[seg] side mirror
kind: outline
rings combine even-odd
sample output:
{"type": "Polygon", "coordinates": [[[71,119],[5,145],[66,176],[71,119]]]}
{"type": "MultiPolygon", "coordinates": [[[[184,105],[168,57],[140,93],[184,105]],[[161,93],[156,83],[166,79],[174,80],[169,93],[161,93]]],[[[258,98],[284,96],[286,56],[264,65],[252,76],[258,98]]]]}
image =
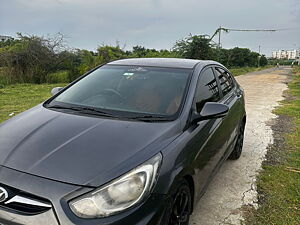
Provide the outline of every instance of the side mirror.
{"type": "Polygon", "coordinates": [[[63,87],[56,87],[52,89],[51,92],[52,96],[54,96],[55,95],[63,89],[63,87]]]}
{"type": "Polygon", "coordinates": [[[226,116],[229,110],[228,106],[224,104],[212,102],[209,102],[205,103],[200,113],[194,113],[192,116],[192,122],[195,123],[199,122],[199,121],[208,119],[219,118],[226,116]]]}

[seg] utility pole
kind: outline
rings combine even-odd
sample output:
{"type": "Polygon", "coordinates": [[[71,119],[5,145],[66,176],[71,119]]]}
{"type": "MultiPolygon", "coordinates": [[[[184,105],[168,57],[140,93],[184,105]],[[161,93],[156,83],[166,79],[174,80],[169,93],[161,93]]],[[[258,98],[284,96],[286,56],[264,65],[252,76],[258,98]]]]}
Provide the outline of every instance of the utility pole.
{"type": "Polygon", "coordinates": [[[221,25],[219,28],[219,34],[218,47],[221,48],[221,25]]]}
{"type": "Polygon", "coordinates": [[[218,61],[220,61],[221,55],[221,25],[219,28],[219,33],[218,48],[218,61]]]}

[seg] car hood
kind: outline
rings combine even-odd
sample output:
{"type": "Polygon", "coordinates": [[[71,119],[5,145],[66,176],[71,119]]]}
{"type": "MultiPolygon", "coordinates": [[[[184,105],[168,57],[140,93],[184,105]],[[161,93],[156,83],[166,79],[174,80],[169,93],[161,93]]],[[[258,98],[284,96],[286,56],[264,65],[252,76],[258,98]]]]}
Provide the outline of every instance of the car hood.
{"type": "Polygon", "coordinates": [[[178,132],[178,122],[163,122],[153,123],[137,121],[128,121],[78,115],[59,112],[47,109],[39,105],[11,119],[0,125],[0,165],[23,172],[50,179],[62,182],[80,185],[91,186],[98,186],[126,172],[151,157],[173,140],[178,132]]]}

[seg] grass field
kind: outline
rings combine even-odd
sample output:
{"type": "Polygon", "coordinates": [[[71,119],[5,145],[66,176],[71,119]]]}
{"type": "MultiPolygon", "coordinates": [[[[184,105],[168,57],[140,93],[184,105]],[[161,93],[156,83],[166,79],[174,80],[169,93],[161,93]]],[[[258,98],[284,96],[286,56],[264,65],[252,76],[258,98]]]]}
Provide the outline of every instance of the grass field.
{"type": "Polygon", "coordinates": [[[3,88],[0,88],[0,123],[9,118],[9,114],[13,113],[17,114],[30,108],[42,102],[51,96],[50,92],[53,87],[61,86],[65,86],[65,84],[43,84],[39,85],[35,84],[17,84],[13,85],[8,85],[3,88]]]}
{"type": "Polygon", "coordinates": [[[271,224],[282,225],[300,225],[300,67],[297,68],[294,68],[292,79],[288,86],[289,86],[288,97],[282,103],[281,107],[277,108],[274,112],[282,119],[278,121],[277,129],[280,130],[287,125],[284,121],[284,118],[288,118],[288,124],[290,128],[286,131],[284,131],[277,145],[271,147],[271,151],[269,150],[267,157],[267,161],[263,164],[263,169],[258,178],[258,184],[259,200],[261,205],[259,209],[249,213],[246,224],[265,225],[271,224]],[[274,164],[274,157],[276,158],[274,164]]]}

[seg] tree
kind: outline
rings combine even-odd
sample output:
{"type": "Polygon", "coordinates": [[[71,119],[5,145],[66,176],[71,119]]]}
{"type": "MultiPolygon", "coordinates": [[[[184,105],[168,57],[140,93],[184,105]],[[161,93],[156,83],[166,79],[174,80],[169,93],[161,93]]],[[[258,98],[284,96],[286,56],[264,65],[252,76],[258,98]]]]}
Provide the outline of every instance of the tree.
{"type": "Polygon", "coordinates": [[[122,49],[121,49],[119,45],[115,46],[111,46],[105,45],[104,46],[98,47],[97,51],[98,53],[99,58],[102,63],[106,63],[115,60],[125,58],[127,58],[126,55],[125,51],[122,49]]]}
{"type": "Polygon", "coordinates": [[[240,67],[251,66],[255,66],[257,65],[257,61],[259,54],[255,52],[249,51],[251,50],[247,48],[243,48],[235,47],[236,48],[226,50],[222,49],[222,52],[226,52],[227,53],[223,55],[228,59],[223,58],[221,62],[222,63],[227,66],[230,67],[240,67]]]}
{"type": "Polygon", "coordinates": [[[190,35],[188,37],[176,42],[173,48],[174,51],[178,53],[178,55],[184,58],[197,59],[211,59],[215,57],[210,42],[206,35],[190,35]]]}
{"type": "Polygon", "coordinates": [[[1,49],[0,54],[0,61],[2,61],[2,65],[8,68],[9,73],[7,76],[11,76],[11,80],[27,82],[41,83],[46,81],[46,75],[51,72],[56,70],[58,63],[58,56],[57,52],[63,49],[63,36],[60,34],[55,35],[57,36],[47,38],[43,37],[24,35],[18,32],[18,40],[8,45],[1,49]]]}
{"type": "Polygon", "coordinates": [[[78,49],[77,52],[78,56],[80,60],[79,70],[81,74],[83,74],[88,71],[95,67],[98,63],[100,64],[99,60],[97,60],[98,58],[94,56],[93,52],[86,50],[82,50],[78,49]]]}
{"type": "Polygon", "coordinates": [[[264,56],[266,55],[261,55],[260,60],[259,58],[259,62],[260,66],[266,66],[268,63],[268,59],[264,56]]]}
{"type": "Polygon", "coordinates": [[[137,45],[138,46],[134,46],[132,51],[131,54],[133,57],[142,58],[140,57],[145,57],[149,51],[149,49],[147,49],[144,47],[137,45]]]}
{"type": "Polygon", "coordinates": [[[6,47],[7,46],[11,46],[20,41],[17,39],[7,39],[9,40],[1,41],[0,42],[0,48],[6,47]]]}
{"type": "Polygon", "coordinates": [[[251,66],[253,67],[257,66],[259,57],[260,57],[259,53],[255,52],[251,52],[248,58],[248,62],[247,66],[251,66]]]}

